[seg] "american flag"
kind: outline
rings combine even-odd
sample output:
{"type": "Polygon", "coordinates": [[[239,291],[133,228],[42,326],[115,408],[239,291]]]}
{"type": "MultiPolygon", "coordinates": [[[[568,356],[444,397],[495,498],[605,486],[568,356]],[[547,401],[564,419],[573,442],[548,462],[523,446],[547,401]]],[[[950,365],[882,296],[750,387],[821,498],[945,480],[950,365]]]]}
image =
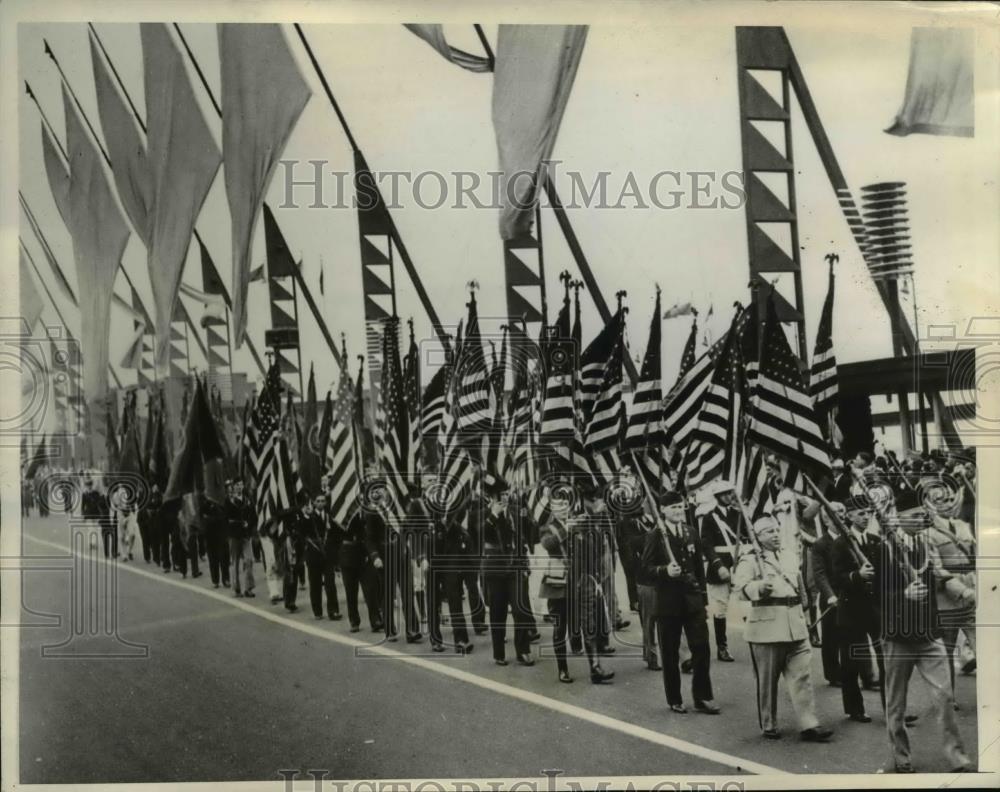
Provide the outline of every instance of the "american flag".
{"type": "Polygon", "coordinates": [[[532,486],[537,468],[534,460],[537,455],[534,445],[537,431],[534,424],[535,406],[541,396],[541,353],[539,348],[518,326],[511,326],[509,340],[513,374],[513,385],[508,404],[509,416],[506,433],[506,442],[511,458],[510,462],[515,486],[522,489],[532,486]]]}
{"type": "Polygon", "coordinates": [[[696,358],[697,332],[697,314],[695,314],[695,318],[693,319],[689,335],[682,353],[678,377],[681,378],[691,369],[695,362],[696,358]]]}
{"type": "Polygon", "coordinates": [[[613,354],[621,332],[619,316],[617,312],[585,349],[580,357],[577,389],[579,406],[582,410],[584,426],[588,425],[596,402],[601,392],[607,366],[613,354]]]}
{"type": "Polygon", "coordinates": [[[262,390],[251,416],[246,438],[251,474],[253,478],[256,510],[258,517],[258,530],[283,508],[284,501],[279,502],[277,498],[291,496],[285,481],[286,466],[279,453],[281,442],[281,379],[279,363],[275,361],[268,370],[262,390]]]}
{"type": "Polygon", "coordinates": [[[777,318],[773,296],[768,299],[758,375],[747,434],[749,440],[780,455],[797,467],[829,475],[830,462],[825,441],[816,420],[812,399],[808,392],[799,369],[798,361],[790,347],[783,328],[777,318]]]}
{"type": "Polygon", "coordinates": [[[446,390],[452,368],[448,365],[443,365],[435,372],[423,394],[423,401],[420,420],[422,437],[437,440],[444,415],[446,398],[446,390]]]}
{"type": "Polygon", "coordinates": [[[362,469],[354,419],[354,390],[347,370],[342,372],[331,414],[330,432],[326,450],[326,468],[328,476],[328,491],[331,519],[345,527],[357,509],[360,492],[360,473],[362,469]]]}
{"type": "Polygon", "coordinates": [[[679,379],[665,398],[662,417],[663,442],[670,450],[671,467],[676,469],[680,467],[691,435],[697,425],[703,396],[710,385],[715,361],[721,353],[725,339],[723,338],[701,355],[679,379]]]}
{"type": "Polygon", "coordinates": [[[507,333],[504,327],[499,363],[495,361],[490,376],[493,393],[491,398],[493,402],[493,416],[490,429],[483,437],[483,458],[486,470],[498,477],[506,480],[512,464],[511,450],[507,443],[508,439],[502,399],[507,367],[507,333]]]}
{"type": "Polygon", "coordinates": [[[661,376],[661,334],[660,293],[657,289],[654,311],[645,355],[641,367],[639,379],[634,390],[626,434],[626,446],[631,449],[641,449],[662,444],[661,425],[662,399],[661,376]]]}
{"type": "Polygon", "coordinates": [[[582,362],[580,391],[584,400],[585,428],[584,434],[585,448],[592,454],[618,445],[624,406],[622,398],[622,368],[624,352],[624,311],[620,308],[597,339],[602,342],[594,351],[588,360],[586,353],[582,362]],[[596,360],[602,361],[599,370],[601,374],[599,388],[591,402],[589,410],[587,404],[587,366],[593,367],[596,360]]]}
{"type": "Polygon", "coordinates": [[[415,340],[412,320],[410,320],[410,344],[408,353],[406,357],[404,375],[404,393],[410,430],[410,436],[408,446],[407,470],[409,483],[418,483],[421,458],[421,445],[422,441],[421,424],[420,352],[415,340]]]}
{"type": "Polygon", "coordinates": [[[574,392],[575,348],[570,333],[570,306],[567,282],[567,290],[552,334],[546,338],[542,348],[545,371],[545,392],[541,407],[541,424],[539,440],[544,443],[554,445],[566,442],[572,435],[574,424],[574,392]]]}
{"type": "Polygon", "coordinates": [[[488,432],[492,421],[490,378],[483,351],[479,328],[475,296],[472,293],[470,301],[466,336],[456,368],[458,375],[458,398],[457,427],[465,442],[471,443],[481,439],[482,434],[488,432]]]}
{"type": "Polygon", "coordinates": [[[733,480],[737,475],[742,451],[741,420],[745,391],[741,350],[742,332],[749,320],[750,312],[739,307],[726,336],[723,349],[715,362],[709,386],[703,396],[697,424],[691,435],[682,469],[687,489],[693,491],[719,476],[733,480]]]}
{"type": "Polygon", "coordinates": [[[833,260],[830,264],[828,291],[824,302],[818,327],[810,379],[810,391],[814,400],[814,406],[818,413],[826,413],[837,405],[838,388],[837,371],[832,336],[834,285],[833,260]]]}
{"type": "Polygon", "coordinates": [[[397,317],[391,317],[385,321],[383,337],[383,363],[381,387],[379,392],[380,408],[383,418],[382,434],[376,452],[384,477],[388,497],[385,503],[385,519],[397,531],[405,515],[407,497],[406,484],[409,474],[408,468],[410,435],[409,416],[404,398],[404,386],[399,353],[399,341],[398,337],[399,321],[397,317]]]}

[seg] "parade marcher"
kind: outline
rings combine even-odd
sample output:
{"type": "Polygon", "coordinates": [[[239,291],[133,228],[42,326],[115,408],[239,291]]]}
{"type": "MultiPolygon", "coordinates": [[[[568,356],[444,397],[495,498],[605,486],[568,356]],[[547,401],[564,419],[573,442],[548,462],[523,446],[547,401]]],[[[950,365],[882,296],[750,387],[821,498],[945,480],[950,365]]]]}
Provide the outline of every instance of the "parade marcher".
{"type": "Polygon", "coordinates": [[[696,711],[708,714],[718,714],[721,710],[714,702],[710,674],[710,651],[706,611],[707,606],[706,567],[722,581],[728,581],[729,575],[711,546],[704,544],[686,522],[685,498],[679,491],[664,493],[660,501],[660,518],[657,529],[647,536],[641,561],[645,576],[654,582],[657,595],[657,628],[660,647],[664,689],[668,705],[673,712],[683,714],[687,712],[682,699],[679,653],[681,634],[686,636],[691,655],[693,705],[696,711]]]}
{"type": "Polygon", "coordinates": [[[485,608],[479,595],[478,574],[481,560],[474,550],[470,536],[458,515],[447,516],[430,509],[425,500],[420,500],[421,518],[430,525],[430,536],[421,545],[420,567],[425,578],[426,608],[430,640],[434,651],[440,652],[445,650],[441,628],[441,603],[447,600],[455,650],[458,654],[468,654],[474,650],[463,608],[463,580],[471,579],[473,587],[469,589],[471,605],[474,596],[478,608],[473,607],[472,616],[477,632],[485,631],[485,608]]]}
{"type": "Polygon", "coordinates": [[[649,670],[656,671],[662,670],[659,660],[656,620],[657,615],[656,604],[657,597],[655,579],[648,576],[641,562],[643,552],[649,533],[656,530],[655,521],[649,512],[649,504],[644,504],[643,513],[631,526],[631,535],[627,545],[622,546],[623,567],[627,556],[634,570],[639,617],[643,643],[642,657],[649,670]]]}
{"type": "MultiPolygon", "coordinates": [[[[383,522],[381,530],[374,531],[376,524],[370,521],[366,527],[369,531],[366,540],[369,561],[375,571],[379,586],[386,639],[390,641],[398,641],[398,630],[395,618],[395,599],[398,590],[404,622],[405,635],[407,643],[417,643],[422,639],[415,601],[412,574],[412,538],[405,520],[399,532],[383,522]]],[[[416,491],[411,489],[409,501],[415,500],[416,491]]]]}
{"type": "Polygon", "coordinates": [[[508,502],[508,486],[505,481],[487,473],[482,480],[483,493],[486,497],[487,513],[482,517],[481,524],[483,547],[483,577],[489,609],[493,656],[496,665],[507,665],[505,648],[508,614],[512,612],[514,621],[514,644],[517,661],[523,665],[534,665],[530,639],[531,629],[528,614],[529,603],[524,601],[520,576],[526,574],[526,559],[523,545],[507,512],[508,502]]]}
{"type": "Polygon", "coordinates": [[[155,534],[152,523],[152,516],[148,501],[137,511],[137,523],[142,549],[143,560],[147,564],[154,560],[158,565],[158,542],[154,541],[155,534]]]}
{"type": "Polygon", "coordinates": [[[224,587],[228,589],[230,585],[230,563],[226,515],[224,505],[216,503],[205,497],[202,502],[201,514],[205,545],[211,580],[214,588],[224,587]]]}
{"type": "MultiPolygon", "coordinates": [[[[833,562],[834,544],[840,533],[830,516],[823,512],[820,519],[825,528],[823,534],[810,548],[811,557],[812,588],[819,594],[819,604],[822,615],[820,620],[821,634],[821,654],[824,677],[831,686],[840,686],[840,638],[838,628],[839,610],[838,606],[840,586],[836,583],[833,562]]],[[[830,507],[843,524],[846,519],[846,509],[842,503],[835,500],[830,503],[830,507]]]]}
{"type": "Polygon", "coordinates": [[[976,645],[975,623],[976,619],[976,551],[975,540],[968,525],[961,520],[945,516],[928,503],[926,510],[929,522],[928,539],[941,561],[940,573],[935,583],[934,595],[936,599],[942,638],[948,657],[952,692],[954,696],[955,672],[954,654],[960,631],[964,633],[967,643],[974,653],[976,645]]]}
{"type": "MultiPolygon", "coordinates": [[[[335,578],[335,566],[336,558],[328,559],[328,536],[333,529],[330,525],[327,510],[327,501],[325,493],[320,493],[312,501],[311,510],[303,523],[304,535],[304,556],[307,575],[311,608],[315,619],[323,619],[323,604],[324,592],[326,599],[326,615],[332,622],[341,618],[335,578]]],[[[329,548],[333,554],[337,550],[335,543],[331,542],[329,548]]]]}
{"type": "Polygon", "coordinates": [[[803,581],[810,642],[813,647],[821,648],[821,641],[817,629],[818,613],[816,609],[816,594],[810,583],[813,578],[810,570],[811,556],[807,549],[818,539],[818,532],[812,532],[806,528],[819,513],[820,503],[785,486],[779,492],[774,503],[772,514],[778,523],[782,545],[787,550],[794,548],[799,560],[801,576],[803,581]]]}
{"type": "Polygon", "coordinates": [[[160,512],[162,508],[162,496],[158,485],[154,483],[151,488],[150,494],[144,509],[147,515],[147,528],[151,550],[153,563],[169,572],[169,544],[164,542],[162,533],[160,512]],[[166,553],[167,559],[163,558],[166,553]]]}
{"type": "Polygon", "coordinates": [[[81,515],[85,521],[95,523],[100,530],[104,554],[105,558],[118,557],[117,536],[114,526],[110,524],[108,516],[108,506],[106,497],[96,489],[93,480],[89,477],[84,480],[84,490],[81,500],[81,515]]]}
{"type": "Polygon", "coordinates": [[[644,514],[621,514],[615,520],[616,533],[615,538],[619,553],[619,558],[625,578],[630,610],[636,613],[640,613],[640,599],[638,587],[639,565],[639,558],[631,549],[638,538],[644,542],[648,527],[643,524],[644,514]]]}
{"type": "Polygon", "coordinates": [[[255,518],[253,511],[243,495],[243,481],[230,481],[228,495],[224,508],[229,555],[232,565],[232,580],[235,597],[255,597],[254,590],[255,586],[251,540],[255,518]]]}
{"type": "Polygon", "coordinates": [[[282,601],[283,597],[283,583],[286,559],[285,544],[280,532],[281,524],[274,519],[261,522],[258,531],[267,587],[272,605],[282,601]]]}
{"type": "Polygon", "coordinates": [[[709,613],[712,618],[717,651],[717,660],[724,662],[734,662],[728,650],[727,632],[728,604],[732,594],[731,575],[739,554],[750,547],[750,540],[746,523],[738,503],[738,496],[731,482],[720,480],[711,488],[716,501],[715,508],[702,518],[700,536],[702,542],[711,547],[721,563],[720,569],[725,568],[729,577],[723,581],[714,568],[707,570],[706,577],[709,613]]]}
{"type": "Polygon", "coordinates": [[[385,530],[385,522],[374,510],[361,509],[360,504],[348,521],[340,548],[340,565],[351,632],[358,632],[360,628],[360,615],[358,605],[359,590],[363,593],[372,632],[381,632],[384,628],[380,599],[381,589],[377,582],[374,571],[367,558],[366,537],[370,534],[379,534],[385,530]]]}
{"type": "MultiPolygon", "coordinates": [[[[879,686],[871,677],[871,663],[869,655],[869,641],[874,652],[880,676],[885,678],[880,636],[878,604],[872,583],[875,574],[874,563],[877,557],[880,538],[868,531],[868,510],[856,500],[849,511],[840,503],[830,504],[837,516],[849,520],[848,535],[837,535],[833,542],[831,557],[834,587],[838,594],[837,611],[840,646],[839,657],[840,679],[844,712],[852,721],[869,722],[859,684],[859,678],[867,689],[879,686]]],[[[883,710],[885,706],[884,688],[882,694],[883,710]]]]}
{"type": "Polygon", "coordinates": [[[196,496],[192,494],[183,495],[179,524],[178,540],[181,546],[181,554],[182,575],[186,577],[187,566],[189,562],[192,578],[198,578],[203,574],[199,569],[200,551],[203,533],[200,510],[197,505],[196,496]]]}
{"type": "Polygon", "coordinates": [[[885,540],[879,544],[874,577],[874,588],[880,600],[887,729],[896,772],[913,773],[910,745],[905,716],[909,681],[915,668],[932,692],[937,719],[942,727],[942,747],[952,772],[970,771],[973,766],[965,750],[955,717],[946,650],[941,639],[935,590],[940,573],[940,560],[923,535],[927,527],[926,515],[920,507],[882,518],[885,540]]]}
{"type": "Polygon", "coordinates": [[[305,538],[312,515],[312,501],[304,490],[297,495],[297,507],[280,513],[276,519],[280,526],[279,533],[280,541],[284,549],[284,560],[282,584],[283,604],[285,609],[292,614],[299,610],[296,603],[299,584],[298,571],[303,562],[305,538]]]}
{"type": "Polygon", "coordinates": [[[782,546],[782,534],[774,517],[763,516],[753,524],[758,546],[741,556],[733,578],[733,586],[739,598],[751,602],[744,635],[749,644],[756,682],[759,725],[766,739],[779,739],[781,735],[777,728],[777,699],[779,678],[783,676],[798,720],[801,740],[812,742],[826,742],[833,732],[821,726],[815,712],[814,694],[810,676],[811,651],[803,607],[804,592],[798,555],[795,549],[782,546]]]}

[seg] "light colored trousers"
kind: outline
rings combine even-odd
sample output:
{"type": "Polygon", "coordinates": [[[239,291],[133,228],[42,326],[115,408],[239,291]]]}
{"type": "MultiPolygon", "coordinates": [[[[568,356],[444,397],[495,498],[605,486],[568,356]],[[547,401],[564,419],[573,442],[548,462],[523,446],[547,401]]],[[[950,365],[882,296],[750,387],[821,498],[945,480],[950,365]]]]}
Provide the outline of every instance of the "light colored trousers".
{"type": "Polygon", "coordinates": [[[906,712],[908,685],[915,668],[932,691],[936,713],[943,730],[943,752],[951,770],[970,763],[959,733],[954,711],[947,654],[943,642],[939,640],[913,643],[885,639],[882,643],[885,670],[886,719],[890,744],[896,765],[910,765],[910,742],[904,718],[906,712]]]}
{"type": "Polygon", "coordinates": [[[272,599],[283,597],[283,579],[284,571],[277,562],[274,541],[269,537],[261,536],[261,545],[265,566],[265,579],[268,587],[269,595],[272,599]]]}
{"type": "Polygon", "coordinates": [[[229,537],[228,542],[230,560],[233,565],[233,587],[236,592],[248,593],[253,590],[255,583],[253,572],[253,565],[254,561],[251,543],[251,538],[239,539],[229,537]]]}
{"type": "Polygon", "coordinates": [[[756,678],[759,721],[763,731],[777,730],[777,702],[779,677],[784,676],[789,695],[801,730],[818,727],[819,723],[816,713],[813,687],[811,681],[811,648],[808,640],[785,642],[749,644],[756,678]]]}

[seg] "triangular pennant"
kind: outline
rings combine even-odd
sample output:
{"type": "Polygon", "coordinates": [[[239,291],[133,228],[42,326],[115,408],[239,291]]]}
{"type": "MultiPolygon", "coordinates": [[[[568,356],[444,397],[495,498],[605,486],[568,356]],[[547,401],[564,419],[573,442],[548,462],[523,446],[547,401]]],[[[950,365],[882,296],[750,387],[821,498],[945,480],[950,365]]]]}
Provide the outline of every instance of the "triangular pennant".
{"type": "Polygon", "coordinates": [[[297,267],[283,236],[268,205],[264,204],[265,233],[267,253],[267,270],[270,278],[294,276],[297,267]]]}
{"type": "Polygon", "coordinates": [[[278,354],[279,366],[279,371],[283,374],[297,374],[299,370],[295,362],[290,359],[284,350],[279,350],[278,354]]]}
{"type": "Polygon", "coordinates": [[[185,337],[184,334],[174,327],[171,327],[170,334],[170,341],[184,341],[185,337]]]}
{"type": "Polygon", "coordinates": [[[389,311],[382,307],[377,301],[366,295],[365,298],[365,316],[366,320],[382,320],[388,318],[390,315],[389,311]]]}
{"type": "Polygon", "coordinates": [[[759,222],[790,222],[795,219],[793,214],[771,190],[755,174],[749,173],[749,190],[750,206],[753,220],[759,222]]]}
{"type": "Polygon", "coordinates": [[[760,272],[792,272],[797,271],[798,267],[791,257],[787,254],[756,224],[751,224],[752,252],[751,256],[752,274],[760,272]]]}
{"type": "Polygon", "coordinates": [[[511,318],[518,319],[523,319],[528,322],[534,322],[541,321],[543,317],[539,309],[535,307],[532,303],[521,294],[515,286],[507,289],[507,302],[508,314],[511,318]]]}
{"type": "Polygon", "coordinates": [[[748,119],[771,120],[788,120],[788,113],[761,83],[749,71],[744,71],[743,88],[743,115],[748,119]]]}
{"type": "Polygon", "coordinates": [[[509,286],[540,286],[540,280],[537,274],[527,265],[522,260],[513,250],[509,249],[505,251],[505,271],[506,281],[509,286]]]}
{"type": "Polygon", "coordinates": [[[215,330],[211,325],[206,328],[207,341],[209,348],[220,346],[228,346],[226,339],[218,330],[215,330]]]}
{"type": "Polygon", "coordinates": [[[753,126],[749,121],[744,121],[744,141],[747,169],[753,171],[757,170],[768,171],[791,171],[791,165],[787,159],[777,151],[758,129],[753,126]]]}
{"type": "Polygon", "coordinates": [[[268,279],[269,290],[269,294],[271,301],[290,301],[294,300],[294,296],[291,290],[286,287],[282,281],[274,277],[268,279]]]}
{"type": "Polygon", "coordinates": [[[362,235],[373,234],[390,234],[392,223],[377,184],[363,156],[359,150],[355,149],[354,153],[355,177],[355,186],[358,210],[359,229],[362,235]]]}
{"type": "Polygon", "coordinates": [[[185,359],[186,355],[186,351],[183,347],[179,347],[171,343],[170,348],[170,360],[180,360],[185,359]]]}
{"type": "Polygon", "coordinates": [[[363,281],[363,290],[366,295],[384,295],[393,293],[391,287],[381,276],[380,270],[384,270],[386,276],[390,276],[389,267],[375,267],[368,265],[363,265],[362,269],[363,281]]]}
{"type": "Polygon", "coordinates": [[[171,362],[169,366],[170,374],[173,377],[181,377],[185,376],[185,372],[178,366],[175,363],[171,362]]]}
{"type": "Polygon", "coordinates": [[[208,360],[210,366],[218,366],[225,367],[229,365],[229,361],[222,355],[211,348],[209,348],[208,360]]]}
{"type": "Polygon", "coordinates": [[[389,265],[390,263],[387,253],[383,251],[377,243],[379,236],[361,236],[361,261],[363,265],[389,265]]]}
{"type": "Polygon", "coordinates": [[[271,306],[272,324],[272,328],[293,328],[297,326],[294,316],[285,309],[281,303],[273,302],[271,306]]]}

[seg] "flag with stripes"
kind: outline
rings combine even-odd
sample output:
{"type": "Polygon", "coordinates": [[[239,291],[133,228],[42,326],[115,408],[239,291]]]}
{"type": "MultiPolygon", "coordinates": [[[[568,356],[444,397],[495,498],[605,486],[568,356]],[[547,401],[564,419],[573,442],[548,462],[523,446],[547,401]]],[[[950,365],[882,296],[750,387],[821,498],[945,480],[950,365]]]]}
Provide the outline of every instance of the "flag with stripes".
{"type": "Polygon", "coordinates": [[[663,443],[670,449],[671,468],[677,469],[681,466],[688,441],[697,424],[703,395],[710,385],[715,361],[721,353],[725,339],[723,338],[703,353],[679,379],[665,398],[662,416],[663,443]]]}
{"type": "Polygon", "coordinates": [[[499,362],[495,362],[490,375],[492,391],[493,415],[489,431],[484,436],[483,458],[485,469],[499,478],[506,480],[512,466],[512,460],[507,440],[505,413],[502,399],[507,367],[507,331],[505,326],[502,338],[499,362]]]}
{"type": "Polygon", "coordinates": [[[763,329],[760,362],[747,435],[748,439],[788,460],[792,464],[809,471],[829,474],[830,462],[825,441],[817,423],[812,399],[800,373],[798,360],[792,352],[784,331],[777,318],[773,296],[768,299],[765,325],[763,329]]]}
{"type": "Polygon", "coordinates": [[[661,337],[660,292],[657,288],[655,304],[646,351],[641,367],[639,379],[634,390],[626,433],[626,446],[631,449],[645,448],[658,445],[662,442],[661,427],[662,398],[661,375],[661,337]]]}
{"type": "Polygon", "coordinates": [[[836,361],[833,345],[832,332],[834,293],[834,281],[833,262],[831,259],[829,273],[828,291],[823,306],[818,327],[810,378],[810,389],[817,413],[827,413],[837,405],[838,387],[836,361]]]}
{"type": "MultiPolygon", "coordinates": [[[[430,445],[422,450],[433,453],[439,437],[441,426],[445,411],[446,391],[450,377],[451,367],[447,364],[442,366],[435,372],[423,394],[420,415],[420,429],[422,437],[428,439],[430,445]]],[[[435,460],[426,460],[433,465],[435,460]]]]}
{"type": "Polygon", "coordinates": [[[419,472],[422,456],[420,367],[419,350],[415,340],[412,319],[409,323],[410,333],[410,346],[406,357],[404,371],[404,392],[409,428],[408,458],[407,463],[408,481],[412,484],[419,484],[419,472]]]}
{"type": "Polygon", "coordinates": [[[622,370],[624,350],[624,311],[619,309],[598,338],[603,342],[594,349],[589,358],[585,355],[581,363],[580,391],[584,401],[585,426],[584,439],[586,450],[591,453],[618,446],[624,407],[622,396],[622,370]],[[600,384],[587,409],[588,366],[592,371],[597,360],[600,360],[600,384]]]}
{"type": "Polygon", "coordinates": [[[346,526],[358,508],[362,465],[361,464],[354,417],[354,389],[346,369],[342,373],[330,416],[329,438],[326,446],[325,463],[327,475],[329,505],[331,518],[341,526],[346,526]]]}
{"type": "Polygon", "coordinates": [[[576,348],[572,341],[570,323],[570,306],[567,281],[566,290],[553,332],[545,338],[542,348],[545,376],[545,388],[541,408],[541,425],[539,439],[543,444],[556,445],[567,442],[572,436],[574,425],[574,377],[576,348]]]}
{"type": "Polygon", "coordinates": [[[596,402],[601,392],[608,364],[614,354],[622,329],[619,313],[616,313],[591,342],[580,356],[577,387],[579,406],[582,412],[584,426],[588,426],[596,402]]]}
{"type": "Polygon", "coordinates": [[[376,447],[376,452],[384,479],[387,497],[383,502],[384,518],[397,531],[404,517],[407,500],[406,483],[410,475],[408,471],[410,434],[409,417],[404,397],[404,385],[399,352],[399,319],[391,316],[384,324],[382,356],[383,364],[382,381],[379,393],[379,411],[383,419],[380,442],[376,447]]]}
{"type": "Polygon", "coordinates": [[[458,375],[457,427],[466,442],[476,442],[484,433],[488,432],[492,421],[490,377],[483,350],[478,321],[476,300],[473,292],[468,305],[469,309],[466,336],[456,370],[458,375]]]}
{"type": "Polygon", "coordinates": [[[683,349],[680,364],[678,378],[682,378],[694,365],[696,358],[697,334],[697,314],[695,314],[691,327],[688,338],[683,349]]]}
{"type": "Polygon", "coordinates": [[[686,487],[691,492],[719,477],[734,479],[737,473],[742,449],[741,419],[745,395],[742,353],[742,331],[746,326],[751,312],[738,308],[725,339],[724,346],[714,365],[711,380],[703,396],[697,424],[691,435],[682,467],[686,487]]]}

